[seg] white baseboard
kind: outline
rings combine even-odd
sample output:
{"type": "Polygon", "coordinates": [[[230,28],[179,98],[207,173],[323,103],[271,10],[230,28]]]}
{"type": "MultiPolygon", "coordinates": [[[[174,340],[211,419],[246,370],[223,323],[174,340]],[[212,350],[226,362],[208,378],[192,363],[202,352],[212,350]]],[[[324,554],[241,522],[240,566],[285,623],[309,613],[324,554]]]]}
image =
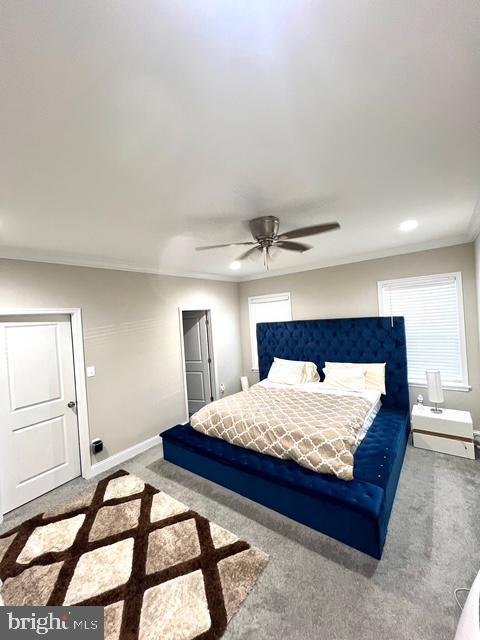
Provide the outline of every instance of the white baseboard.
{"type": "Polygon", "coordinates": [[[87,479],[93,477],[110,469],[153,447],[161,443],[160,435],[155,436],[117,453],[100,462],[93,464],[88,475],[87,479]]]}

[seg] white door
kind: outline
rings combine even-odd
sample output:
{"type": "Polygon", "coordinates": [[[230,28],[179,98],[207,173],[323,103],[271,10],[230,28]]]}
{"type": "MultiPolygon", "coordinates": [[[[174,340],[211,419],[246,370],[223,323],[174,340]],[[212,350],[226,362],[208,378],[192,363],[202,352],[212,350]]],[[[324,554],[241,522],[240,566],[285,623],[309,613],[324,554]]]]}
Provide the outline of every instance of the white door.
{"type": "Polygon", "coordinates": [[[3,316],[0,320],[0,473],[1,507],[3,512],[7,512],[35,498],[80,475],[80,458],[70,316],[9,317],[3,316]]]}
{"type": "Polygon", "coordinates": [[[183,320],[184,348],[189,416],[213,400],[212,391],[211,368],[211,358],[209,346],[209,341],[207,311],[183,311],[183,320]]]}

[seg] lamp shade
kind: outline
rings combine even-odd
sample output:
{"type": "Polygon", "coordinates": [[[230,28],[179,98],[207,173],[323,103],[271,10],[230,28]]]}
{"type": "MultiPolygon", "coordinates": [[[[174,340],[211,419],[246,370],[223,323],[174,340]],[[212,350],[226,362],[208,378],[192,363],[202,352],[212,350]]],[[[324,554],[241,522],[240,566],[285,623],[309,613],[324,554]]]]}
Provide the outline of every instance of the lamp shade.
{"type": "Polygon", "coordinates": [[[441,381],[441,375],[439,370],[427,370],[426,372],[428,392],[429,401],[435,403],[444,403],[444,396],[441,381]]]}

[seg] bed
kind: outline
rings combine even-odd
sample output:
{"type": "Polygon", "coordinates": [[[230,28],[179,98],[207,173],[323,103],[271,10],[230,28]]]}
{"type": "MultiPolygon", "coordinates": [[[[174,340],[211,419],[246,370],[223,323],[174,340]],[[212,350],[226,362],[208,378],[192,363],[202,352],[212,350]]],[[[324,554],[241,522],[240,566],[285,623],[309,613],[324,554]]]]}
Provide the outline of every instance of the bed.
{"type": "Polygon", "coordinates": [[[297,321],[259,324],[257,330],[260,380],[266,378],[274,357],[314,361],[320,372],[325,362],[386,362],[386,395],[382,396],[382,406],[355,454],[353,480],[347,481],[303,468],[292,460],[283,460],[243,448],[195,431],[190,424],[178,425],[162,433],[165,459],[219,484],[378,559],[382,556],[388,525],[403,461],[409,433],[409,403],[404,319],[398,318],[369,318],[297,321]]]}

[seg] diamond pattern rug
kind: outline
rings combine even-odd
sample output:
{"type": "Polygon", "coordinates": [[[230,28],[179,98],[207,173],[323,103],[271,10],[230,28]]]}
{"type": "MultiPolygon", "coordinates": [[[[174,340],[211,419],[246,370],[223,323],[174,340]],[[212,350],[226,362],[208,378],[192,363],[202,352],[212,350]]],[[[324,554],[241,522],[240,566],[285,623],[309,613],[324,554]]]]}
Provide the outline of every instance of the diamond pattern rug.
{"type": "Polygon", "coordinates": [[[4,582],[1,592],[5,605],[99,605],[105,607],[105,637],[109,640],[207,640],[221,637],[229,621],[242,605],[268,561],[268,556],[169,496],[124,471],[118,471],[55,510],[33,517],[0,537],[0,577],[4,582]]]}

